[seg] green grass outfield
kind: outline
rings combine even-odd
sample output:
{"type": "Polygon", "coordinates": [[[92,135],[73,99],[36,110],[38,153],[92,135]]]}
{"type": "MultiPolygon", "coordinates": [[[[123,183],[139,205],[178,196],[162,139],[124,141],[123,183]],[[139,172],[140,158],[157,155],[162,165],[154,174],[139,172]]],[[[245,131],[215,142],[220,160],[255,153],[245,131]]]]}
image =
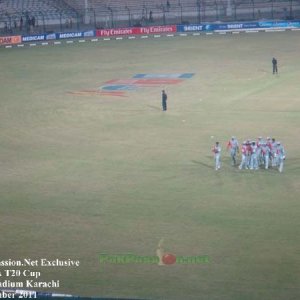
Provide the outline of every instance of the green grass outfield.
{"type": "MultiPolygon", "coordinates": [[[[296,32],[154,38],[133,40],[118,40],[69,45],[43,46],[20,49],[0,49],[0,260],[29,258],[78,259],[81,264],[79,268],[32,267],[27,269],[42,272],[38,281],[60,280],[60,287],[54,291],[86,296],[142,297],[152,299],[257,300],[295,300],[300,298],[299,222],[300,162],[299,151],[300,113],[300,33],[296,32]],[[283,142],[287,153],[285,168],[281,174],[275,170],[241,171],[232,167],[224,146],[231,135],[237,136],[240,142],[244,139],[271,136],[283,142]],[[194,77],[178,85],[159,87],[127,93],[128,97],[88,96],[68,94],[70,92],[95,89],[110,79],[127,79],[138,73],[195,73],[194,77]],[[100,253],[115,254],[131,253],[143,256],[156,256],[156,247],[163,237],[165,250],[180,256],[208,255],[211,262],[204,264],[159,266],[155,264],[99,264],[100,253]],[[217,139],[223,146],[222,170],[215,172],[211,148],[217,139]],[[168,92],[168,112],[161,112],[161,88],[168,92]],[[278,59],[279,76],[271,75],[271,60],[274,55],[278,59]]],[[[4,267],[0,267],[0,281],[7,279],[3,274],[4,267]]],[[[17,279],[10,277],[10,281],[23,281],[28,278],[17,279]]]]}

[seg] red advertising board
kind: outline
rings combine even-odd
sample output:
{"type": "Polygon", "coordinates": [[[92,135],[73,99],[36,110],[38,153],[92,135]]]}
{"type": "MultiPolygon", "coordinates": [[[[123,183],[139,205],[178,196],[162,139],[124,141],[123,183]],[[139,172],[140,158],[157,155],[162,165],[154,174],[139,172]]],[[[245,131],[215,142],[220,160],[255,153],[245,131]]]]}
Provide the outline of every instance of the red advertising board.
{"type": "Polygon", "coordinates": [[[0,38],[0,45],[4,45],[17,44],[21,43],[21,36],[3,36],[1,37],[0,38]]]}
{"type": "Polygon", "coordinates": [[[140,27],[126,28],[106,29],[100,29],[96,31],[96,36],[99,37],[123,36],[132,35],[153,34],[173,33],[177,31],[177,29],[176,25],[171,25],[167,26],[158,26],[140,27]]]}

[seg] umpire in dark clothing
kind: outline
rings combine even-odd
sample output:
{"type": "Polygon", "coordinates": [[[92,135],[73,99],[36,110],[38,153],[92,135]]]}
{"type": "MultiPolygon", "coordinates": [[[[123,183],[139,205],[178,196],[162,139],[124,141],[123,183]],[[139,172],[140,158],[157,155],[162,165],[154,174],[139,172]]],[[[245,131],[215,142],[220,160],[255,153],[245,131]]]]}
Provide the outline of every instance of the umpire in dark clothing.
{"type": "Polygon", "coordinates": [[[163,111],[166,111],[167,109],[167,95],[163,89],[162,92],[162,107],[163,111]]]}
{"type": "Polygon", "coordinates": [[[273,57],[272,61],[273,69],[273,74],[276,74],[274,73],[278,74],[277,61],[277,59],[273,57]]]}

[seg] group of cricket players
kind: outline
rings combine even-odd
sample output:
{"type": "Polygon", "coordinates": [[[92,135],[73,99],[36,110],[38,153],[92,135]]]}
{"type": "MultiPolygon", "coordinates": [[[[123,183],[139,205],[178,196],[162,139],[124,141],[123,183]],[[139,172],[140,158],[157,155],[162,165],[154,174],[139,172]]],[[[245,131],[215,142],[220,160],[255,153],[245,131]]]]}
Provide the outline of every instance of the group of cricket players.
{"type": "MultiPolygon", "coordinates": [[[[265,139],[259,136],[256,141],[250,140],[244,141],[240,147],[239,143],[236,137],[232,136],[228,142],[226,148],[227,151],[230,151],[230,154],[233,166],[238,166],[240,170],[244,169],[257,170],[261,168],[267,169],[272,168],[277,168],[279,172],[283,171],[284,162],[286,157],[284,148],[281,142],[277,141],[273,138],[268,137],[265,139]],[[239,165],[237,163],[237,157],[240,152],[241,154],[241,161],[239,165]]],[[[221,168],[221,147],[219,142],[216,142],[212,150],[214,155],[215,163],[215,169],[218,170],[221,168]]]]}

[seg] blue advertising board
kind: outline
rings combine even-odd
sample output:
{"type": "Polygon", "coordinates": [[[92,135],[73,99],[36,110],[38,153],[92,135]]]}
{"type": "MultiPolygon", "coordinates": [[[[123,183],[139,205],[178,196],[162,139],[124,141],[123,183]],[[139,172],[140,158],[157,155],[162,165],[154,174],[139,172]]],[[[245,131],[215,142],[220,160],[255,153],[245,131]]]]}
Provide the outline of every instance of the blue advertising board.
{"type": "Polygon", "coordinates": [[[190,25],[177,25],[177,32],[197,32],[207,30],[204,28],[208,25],[192,24],[190,25]]]}
{"type": "Polygon", "coordinates": [[[256,22],[249,22],[247,23],[234,23],[214,24],[204,24],[178,25],[177,28],[177,32],[194,32],[205,31],[226,30],[249,29],[252,28],[258,28],[259,24],[256,22]]]}
{"type": "Polygon", "coordinates": [[[50,33],[46,35],[46,40],[55,40],[56,38],[56,33],[50,33]]]}
{"type": "Polygon", "coordinates": [[[37,41],[41,41],[46,40],[46,36],[45,34],[42,34],[38,35],[32,35],[22,36],[22,42],[28,42],[37,41]]]}
{"type": "MultiPolygon", "coordinates": [[[[216,23],[206,24],[196,24],[178,25],[176,26],[177,32],[198,32],[221,31],[229,31],[248,30],[255,29],[259,30],[270,29],[287,29],[300,28],[300,20],[294,20],[292,21],[269,21],[247,22],[216,23]]],[[[28,35],[22,36],[22,42],[28,42],[49,40],[68,39],[81,38],[92,37],[96,36],[96,30],[88,30],[90,31],[76,32],[72,32],[50,33],[44,34],[28,35]]]]}
{"type": "Polygon", "coordinates": [[[56,33],[56,39],[62,39],[75,38],[79,38],[84,36],[83,33],[84,32],[64,32],[62,33],[56,33]]]}
{"type": "Polygon", "coordinates": [[[258,23],[256,22],[249,22],[245,23],[231,23],[219,24],[215,24],[211,25],[212,27],[211,31],[212,30],[232,30],[243,29],[247,29],[258,28],[258,23]]]}
{"type": "Polygon", "coordinates": [[[300,28],[300,21],[262,21],[260,22],[250,22],[236,23],[238,22],[232,23],[225,23],[219,24],[221,23],[214,24],[216,23],[208,24],[200,24],[180,25],[177,26],[177,32],[190,32],[213,31],[224,30],[228,31],[254,29],[278,28],[300,28]]]}
{"type": "Polygon", "coordinates": [[[94,30],[89,30],[91,31],[87,31],[83,32],[84,37],[94,37],[96,34],[94,30]]]}
{"type": "Polygon", "coordinates": [[[72,32],[56,33],[56,39],[61,39],[78,38],[87,37],[91,37],[95,36],[95,31],[93,30],[89,30],[91,31],[79,32],[72,32]]]}
{"type": "Polygon", "coordinates": [[[263,22],[258,22],[260,28],[272,28],[276,27],[277,28],[300,28],[300,22],[298,21],[288,21],[290,22],[284,21],[261,21],[263,22]]]}

